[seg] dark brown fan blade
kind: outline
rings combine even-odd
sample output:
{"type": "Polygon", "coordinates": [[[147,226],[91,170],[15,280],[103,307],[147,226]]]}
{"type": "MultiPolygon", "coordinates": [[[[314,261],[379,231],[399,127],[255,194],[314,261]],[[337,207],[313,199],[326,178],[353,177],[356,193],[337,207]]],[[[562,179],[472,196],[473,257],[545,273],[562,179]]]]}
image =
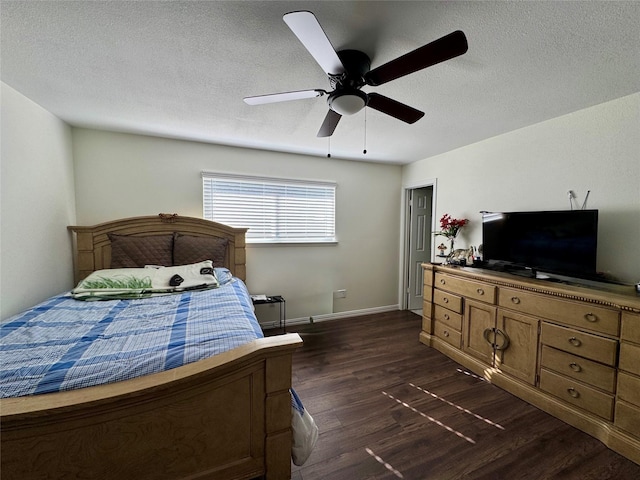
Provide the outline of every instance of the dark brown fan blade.
{"type": "Polygon", "coordinates": [[[412,125],[414,123],[424,116],[424,113],[414,108],[387,97],[376,93],[370,93],[368,96],[368,101],[367,106],[405,122],[412,125]]]}
{"type": "Polygon", "coordinates": [[[334,111],[330,109],[329,110],[317,135],[317,137],[327,137],[331,136],[334,132],[337,125],[342,116],[334,111]]]}
{"type": "Polygon", "coordinates": [[[468,46],[465,34],[461,31],[456,31],[408,53],[370,71],[365,76],[365,80],[368,85],[377,86],[436,64],[450,59],[463,54],[467,51],[468,46]]]}

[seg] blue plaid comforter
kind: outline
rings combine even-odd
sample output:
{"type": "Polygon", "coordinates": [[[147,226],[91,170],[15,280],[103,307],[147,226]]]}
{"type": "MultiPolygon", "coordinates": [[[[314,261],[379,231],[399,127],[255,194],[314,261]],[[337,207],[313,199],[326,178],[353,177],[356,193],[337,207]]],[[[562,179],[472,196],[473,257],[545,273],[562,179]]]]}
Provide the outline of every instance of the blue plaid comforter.
{"type": "Polygon", "coordinates": [[[178,367],[229,350],[263,336],[253,311],[251,300],[245,284],[239,279],[231,277],[227,269],[216,269],[219,278],[227,277],[228,281],[215,289],[140,299],[85,302],[72,299],[68,294],[53,297],[30,309],[0,324],[0,397],[14,397],[75,389],[129,379],[178,367]]]}

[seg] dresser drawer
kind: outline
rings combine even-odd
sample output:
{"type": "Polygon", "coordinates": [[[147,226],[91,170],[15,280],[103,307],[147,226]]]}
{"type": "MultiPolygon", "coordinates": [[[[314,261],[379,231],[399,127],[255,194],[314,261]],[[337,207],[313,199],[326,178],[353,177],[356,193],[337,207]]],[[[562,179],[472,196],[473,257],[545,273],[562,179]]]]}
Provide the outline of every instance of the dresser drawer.
{"type": "Polygon", "coordinates": [[[432,300],[433,290],[431,286],[427,286],[425,285],[423,289],[423,301],[431,302],[432,300]]]}
{"type": "Polygon", "coordinates": [[[637,345],[625,342],[621,342],[620,348],[619,369],[639,375],[640,375],[640,345],[637,345]]]}
{"type": "Polygon", "coordinates": [[[567,402],[586,410],[607,420],[613,420],[613,415],[614,397],[574,380],[555,373],[549,370],[542,368],[540,374],[540,386],[541,390],[545,391],[567,402]]]}
{"type": "Polygon", "coordinates": [[[615,369],[587,359],[543,345],[542,350],[541,365],[548,369],[583,382],[614,394],[616,387],[616,373],[615,369]]]}
{"type": "Polygon", "coordinates": [[[640,437],[640,408],[621,401],[617,401],[616,404],[615,420],[614,422],[616,426],[632,434],[637,437],[640,437]]]}
{"type": "Polygon", "coordinates": [[[621,340],[624,340],[640,344],[640,315],[627,312],[623,312],[622,315],[621,340]]]}
{"type": "Polygon", "coordinates": [[[451,311],[438,305],[435,305],[434,310],[434,319],[460,332],[462,328],[462,315],[451,311]]]}
{"type": "Polygon", "coordinates": [[[542,344],[554,347],[561,350],[572,353],[579,356],[597,361],[615,367],[617,354],[617,341],[569,328],[543,322],[542,327],[541,338],[542,344]]]}
{"type": "Polygon", "coordinates": [[[454,277],[438,272],[435,276],[435,287],[459,294],[465,297],[493,304],[495,304],[496,291],[496,287],[492,285],[465,279],[454,277]]]}
{"type": "Polygon", "coordinates": [[[618,310],[611,309],[591,304],[558,299],[551,297],[514,289],[500,287],[498,294],[498,304],[503,307],[515,309],[519,311],[585,329],[618,337],[620,328],[620,316],[618,310]]]}
{"type": "Polygon", "coordinates": [[[623,372],[618,372],[618,381],[617,398],[635,405],[640,408],[640,377],[636,377],[623,372]]]}
{"type": "Polygon", "coordinates": [[[462,299],[458,296],[435,288],[433,295],[433,303],[439,305],[457,313],[462,313],[462,299]]]}
{"type": "Polygon", "coordinates": [[[434,331],[434,335],[455,347],[460,349],[462,344],[460,339],[462,338],[461,333],[442,323],[434,320],[433,325],[434,331]]]}

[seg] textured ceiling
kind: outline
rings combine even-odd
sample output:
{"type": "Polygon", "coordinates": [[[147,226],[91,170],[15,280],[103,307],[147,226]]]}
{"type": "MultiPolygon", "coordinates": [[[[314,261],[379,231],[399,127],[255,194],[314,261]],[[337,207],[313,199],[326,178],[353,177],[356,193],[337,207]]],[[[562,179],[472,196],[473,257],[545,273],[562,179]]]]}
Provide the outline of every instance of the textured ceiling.
{"type": "Polygon", "coordinates": [[[342,119],[330,143],[332,157],[405,164],[587,107],[640,91],[640,2],[590,1],[461,2],[273,1],[107,1],[1,1],[1,80],[71,125],[281,151],[326,156],[329,140],[315,137],[327,111],[326,97],[250,107],[241,100],[246,96],[316,88],[330,90],[326,76],[281,18],[284,13],[296,10],[312,10],[336,49],[360,49],[372,57],[372,68],[458,29],[465,31],[469,45],[467,54],[378,87],[365,87],[426,112],[426,116],[411,126],[369,108],[364,112],[342,119]]]}

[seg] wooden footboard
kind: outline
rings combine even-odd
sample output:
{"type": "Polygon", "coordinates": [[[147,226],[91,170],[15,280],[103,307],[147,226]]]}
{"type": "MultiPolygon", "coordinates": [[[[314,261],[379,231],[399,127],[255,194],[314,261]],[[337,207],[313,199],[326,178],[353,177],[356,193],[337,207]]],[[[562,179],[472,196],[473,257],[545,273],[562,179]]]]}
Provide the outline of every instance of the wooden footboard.
{"type": "Polygon", "coordinates": [[[290,478],[291,420],[291,403],[290,398],[292,353],[303,343],[297,333],[260,339],[217,356],[168,371],[131,380],[73,391],[0,400],[1,428],[1,471],[3,480],[74,478],[109,480],[127,479],[249,479],[262,476],[269,480],[290,478]]]}

